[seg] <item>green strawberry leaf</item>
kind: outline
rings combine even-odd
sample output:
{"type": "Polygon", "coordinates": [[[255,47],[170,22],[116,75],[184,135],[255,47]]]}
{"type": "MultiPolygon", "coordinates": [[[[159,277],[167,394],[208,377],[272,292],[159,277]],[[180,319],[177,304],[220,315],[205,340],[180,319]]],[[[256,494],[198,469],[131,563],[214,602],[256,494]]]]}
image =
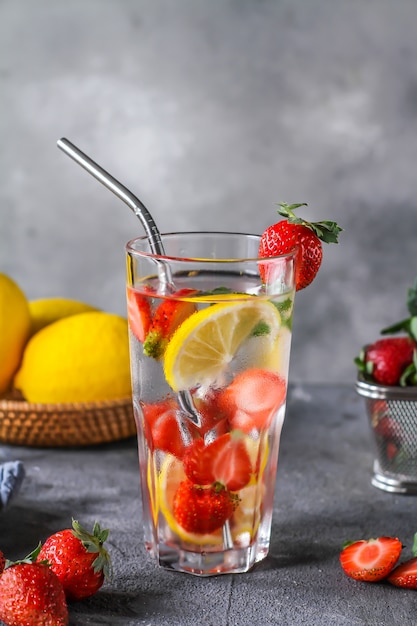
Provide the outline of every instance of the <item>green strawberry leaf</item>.
{"type": "Polygon", "coordinates": [[[343,229],[339,227],[337,223],[333,221],[324,221],[318,222],[311,223],[311,227],[313,231],[324,243],[338,243],[338,235],[343,229]]]}
{"type": "Polygon", "coordinates": [[[394,334],[400,332],[405,332],[413,339],[417,342],[417,278],[414,285],[414,286],[408,289],[407,296],[407,307],[411,316],[381,330],[381,334],[384,335],[394,334]]]}
{"type": "Polygon", "coordinates": [[[417,533],[415,533],[414,538],[413,546],[412,549],[412,553],[414,557],[417,557],[417,533]]]}
{"type": "Polygon", "coordinates": [[[289,205],[284,202],[282,202],[277,205],[281,208],[278,209],[278,214],[287,219],[288,223],[292,224],[305,226],[311,229],[319,239],[326,243],[338,243],[338,235],[343,230],[336,222],[327,220],[316,222],[309,222],[295,215],[294,211],[301,206],[309,206],[305,203],[293,204],[289,205]]]}
{"type": "Polygon", "coordinates": [[[370,361],[367,361],[365,365],[365,373],[370,376],[372,376],[374,367],[374,363],[370,361]]]}
{"type": "Polygon", "coordinates": [[[417,341],[417,316],[412,316],[414,317],[411,317],[409,325],[409,333],[413,339],[417,341]]]}
{"type": "Polygon", "coordinates": [[[417,279],[416,279],[413,287],[408,290],[407,295],[407,306],[411,316],[417,316],[417,279]]]}
{"type": "Polygon", "coordinates": [[[404,387],[407,386],[413,386],[417,385],[417,350],[414,350],[413,355],[413,362],[409,365],[407,367],[404,371],[400,379],[400,386],[404,387]]]}
{"type": "MultiPolygon", "coordinates": [[[[6,558],[5,569],[12,565],[23,564],[30,564],[35,562],[39,554],[43,543],[39,542],[36,548],[32,551],[24,558],[16,561],[12,561],[7,559],[6,558]]],[[[41,561],[41,563],[50,565],[49,561],[41,561]]]]}
{"type": "Polygon", "coordinates": [[[410,331],[410,318],[406,319],[402,320],[388,327],[383,328],[380,332],[380,334],[385,335],[390,334],[394,334],[403,331],[405,331],[408,335],[410,331]]]}
{"type": "Polygon", "coordinates": [[[358,369],[361,373],[366,373],[365,354],[363,350],[362,350],[359,356],[354,358],[354,362],[358,369]]]}

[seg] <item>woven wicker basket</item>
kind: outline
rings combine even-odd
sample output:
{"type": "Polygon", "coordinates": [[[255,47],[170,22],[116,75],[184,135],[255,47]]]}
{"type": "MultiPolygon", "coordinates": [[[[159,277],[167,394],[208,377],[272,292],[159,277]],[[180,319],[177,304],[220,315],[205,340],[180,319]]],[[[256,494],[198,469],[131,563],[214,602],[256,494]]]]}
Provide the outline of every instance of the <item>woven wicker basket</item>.
{"type": "Polygon", "coordinates": [[[95,445],[123,439],[133,436],[136,432],[131,397],[117,400],[85,403],[39,404],[29,403],[17,397],[0,399],[0,443],[7,444],[37,447],[73,447],[95,445]]]}

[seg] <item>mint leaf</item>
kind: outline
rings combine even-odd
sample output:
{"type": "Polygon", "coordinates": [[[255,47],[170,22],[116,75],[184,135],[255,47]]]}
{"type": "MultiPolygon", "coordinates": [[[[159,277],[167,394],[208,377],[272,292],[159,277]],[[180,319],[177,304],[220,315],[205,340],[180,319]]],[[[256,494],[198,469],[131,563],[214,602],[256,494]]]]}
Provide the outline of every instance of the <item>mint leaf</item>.
{"type": "Polygon", "coordinates": [[[270,334],[270,329],[269,325],[265,322],[261,320],[255,326],[251,333],[251,336],[260,336],[270,334]]]}

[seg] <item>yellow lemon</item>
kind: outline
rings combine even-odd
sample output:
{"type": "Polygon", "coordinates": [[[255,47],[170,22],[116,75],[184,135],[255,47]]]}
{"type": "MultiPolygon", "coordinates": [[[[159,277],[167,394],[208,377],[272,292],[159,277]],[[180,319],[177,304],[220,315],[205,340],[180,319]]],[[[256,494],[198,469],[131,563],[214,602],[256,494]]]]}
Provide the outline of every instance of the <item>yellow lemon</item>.
{"type": "Polygon", "coordinates": [[[89,311],[97,311],[97,308],[83,302],[71,299],[63,298],[45,298],[30,301],[29,306],[32,323],[31,334],[34,334],[46,326],[62,318],[89,311]]]}
{"type": "Polygon", "coordinates": [[[167,382],[176,391],[188,389],[207,383],[211,383],[220,377],[234,357],[243,343],[251,334],[257,325],[261,323],[267,328],[270,342],[274,341],[279,331],[281,320],[278,310],[272,303],[256,298],[232,302],[218,303],[194,313],[183,322],[176,331],[167,346],[164,358],[164,369],[167,382]]]}
{"type": "Polygon", "coordinates": [[[131,395],[131,388],[127,320],[117,315],[103,312],[86,312],[61,319],[47,326],[31,337],[26,347],[21,366],[15,378],[15,387],[20,390],[28,401],[44,403],[77,402],[99,401],[127,397],[131,395]]]}
{"type": "Polygon", "coordinates": [[[30,332],[30,316],[28,303],[25,295],[17,284],[9,277],[4,274],[0,274],[0,394],[5,392],[9,387],[12,381],[13,377],[21,362],[22,354],[30,332]]]}
{"type": "Polygon", "coordinates": [[[266,488],[263,482],[253,482],[242,489],[239,493],[240,502],[234,514],[232,530],[232,536],[235,541],[242,544],[249,544],[251,539],[255,536],[261,520],[262,504],[265,494],[266,488]]]}

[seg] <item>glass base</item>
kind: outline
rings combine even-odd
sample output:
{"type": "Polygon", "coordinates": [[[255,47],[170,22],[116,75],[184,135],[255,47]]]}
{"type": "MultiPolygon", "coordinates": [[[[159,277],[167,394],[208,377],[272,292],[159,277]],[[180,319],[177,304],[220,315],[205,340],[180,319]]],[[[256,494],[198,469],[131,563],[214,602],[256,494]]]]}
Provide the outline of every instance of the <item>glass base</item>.
{"type": "MultiPolygon", "coordinates": [[[[195,552],[183,550],[165,545],[160,546],[159,553],[156,558],[161,566],[167,569],[191,574],[202,577],[206,577],[215,575],[247,572],[258,562],[264,559],[268,553],[268,549],[260,550],[258,546],[214,552],[195,552]]],[[[149,552],[153,553],[152,548],[149,552]]]]}
{"type": "Polygon", "coordinates": [[[413,495],[417,495],[417,477],[411,477],[400,474],[387,473],[382,470],[378,460],[375,460],[373,468],[372,485],[387,492],[393,493],[413,495]]]}

